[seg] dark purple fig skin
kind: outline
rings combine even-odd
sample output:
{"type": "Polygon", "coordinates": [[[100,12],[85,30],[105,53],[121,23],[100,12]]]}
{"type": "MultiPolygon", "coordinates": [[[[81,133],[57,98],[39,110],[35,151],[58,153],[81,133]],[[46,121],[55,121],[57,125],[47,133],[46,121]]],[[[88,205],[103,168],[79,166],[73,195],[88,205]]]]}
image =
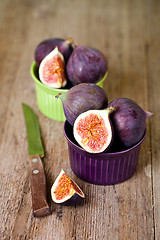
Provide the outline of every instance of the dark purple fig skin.
{"type": "Polygon", "coordinates": [[[66,68],[67,75],[69,80],[71,81],[73,85],[76,85],[82,83],[96,83],[103,78],[108,68],[107,60],[106,59],[104,55],[98,50],[93,48],[88,47],[84,47],[79,45],[74,48],[74,49],[68,61],[66,68]]]}
{"type": "Polygon", "coordinates": [[[61,203],[59,203],[59,205],[66,206],[78,205],[82,203],[84,200],[85,199],[78,194],[76,193],[72,196],[71,197],[71,198],[61,203]]]}
{"type": "Polygon", "coordinates": [[[151,116],[153,114],[152,113],[144,111],[136,102],[130,99],[126,98],[118,98],[114,100],[107,106],[112,106],[116,109],[110,116],[113,125],[114,131],[114,137],[116,144],[120,144],[120,146],[129,147],[137,143],[143,136],[145,132],[146,128],[146,118],[151,116]]]}
{"type": "Polygon", "coordinates": [[[72,46],[73,41],[70,37],[69,39],[65,40],[59,44],[58,48],[60,52],[61,52],[64,57],[65,61],[65,63],[67,63],[73,51],[73,47],[72,46]]]}
{"type": "Polygon", "coordinates": [[[108,104],[108,98],[104,90],[100,87],[95,84],[89,83],[84,83],[77,85],[68,90],[66,93],[62,93],[61,95],[57,96],[58,97],[62,100],[63,107],[65,116],[68,122],[73,126],[76,118],[82,113],[88,110],[92,109],[97,109],[97,110],[106,108],[108,104]]]}
{"type": "Polygon", "coordinates": [[[58,50],[61,52],[64,57],[66,64],[73,50],[72,45],[72,39],[67,39],[67,40],[59,38],[50,38],[52,39],[47,39],[43,41],[36,47],[35,52],[35,60],[38,67],[45,56],[49,54],[56,46],[58,46],[58,50]]]}

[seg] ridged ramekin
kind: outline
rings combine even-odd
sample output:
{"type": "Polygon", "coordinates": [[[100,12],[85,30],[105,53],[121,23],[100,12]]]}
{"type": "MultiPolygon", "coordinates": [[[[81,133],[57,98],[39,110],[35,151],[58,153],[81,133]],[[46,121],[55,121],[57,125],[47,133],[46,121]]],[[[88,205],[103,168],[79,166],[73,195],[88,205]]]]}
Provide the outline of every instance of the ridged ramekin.
{"type": "Polygon", "coordinates": [[[145,137],[145,133],[141,140],[135,145],[131,147],[126,150],[118,152],[101,153],[97,154],[89,153],[87,152],[79,146],[77,144],[74,138],[73,133],[73,127],[65,120],[64,127],[64,134],[66,138],[68,143],[68,147],[70,163],[71,168],[75,175],[81,179],[87,182],[98,185],[111,185],[120,183],[125,181],[130,178],[135,172],[139,156],[140,147],[145,137]]]}
{"type": "MultiPolygon", "coordinates": [[[[66,92],[69,90],[67,89],[56,89],[50,88],[45,85],[39,80],[38,75],[38,70],[37,66],[35,62],[33,62],[30,69],[31,75],[35,83],[36,91],[36,95],[38,107],[41,112],[46,116],[49,118],[59,121],[65,121],[66,118],[65,117],[61,100],[59,98],[55,98],[55,96],[59,93],[66,92]]],[[[108,74],[108,71],[105,75],[97,84],[98,85],[103,88],[103,84],[108,74]]]]}

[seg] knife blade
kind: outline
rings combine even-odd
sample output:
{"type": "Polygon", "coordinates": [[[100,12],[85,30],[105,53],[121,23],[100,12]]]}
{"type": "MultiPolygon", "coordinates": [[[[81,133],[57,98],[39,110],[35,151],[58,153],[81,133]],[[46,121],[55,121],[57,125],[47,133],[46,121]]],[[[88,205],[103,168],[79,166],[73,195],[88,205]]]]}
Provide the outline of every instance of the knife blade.
{"type": "Polygon", "coordinates": [[[47,200],[47,194],[46,179],[42,161],[41,157],[45,156],[44,155],[44,151],[41,139],[40,130],[40,129],[37,117],[33,110],[27,105],[23,103],[22,104],[26,128],[28,143],[28,148],[30,167],[30,177],[31,187],[32,203],[33,213],[34,217],[42,217],[50,214],[51,213],[47,200]]]}

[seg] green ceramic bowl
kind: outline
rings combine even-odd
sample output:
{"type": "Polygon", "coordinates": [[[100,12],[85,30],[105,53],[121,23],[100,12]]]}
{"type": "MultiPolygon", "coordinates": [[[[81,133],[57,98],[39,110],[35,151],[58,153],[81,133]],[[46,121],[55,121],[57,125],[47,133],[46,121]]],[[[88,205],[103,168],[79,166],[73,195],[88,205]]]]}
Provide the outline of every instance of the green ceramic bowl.
{"type": "MultiPolygon", "coordinates": [[[[59,98],[55,98],[55,96],[59,93],[66,92],[69,90],[67,89],[56,89],[50,88],[43,84],[38,78],[38,70],[37,66],[35,62],[33,62],[30,69],[31,75],[34,81],[35,81],[36,91],[37,102],[39,110],[46,116],[51,119],[64,122],[66,118],[65,117],[61,100],[59,98]]],[[[104,77],[96,84],[103,88],[103,83],[106,78],[108,74],[108,72],[105,73],[104,77]]]]}

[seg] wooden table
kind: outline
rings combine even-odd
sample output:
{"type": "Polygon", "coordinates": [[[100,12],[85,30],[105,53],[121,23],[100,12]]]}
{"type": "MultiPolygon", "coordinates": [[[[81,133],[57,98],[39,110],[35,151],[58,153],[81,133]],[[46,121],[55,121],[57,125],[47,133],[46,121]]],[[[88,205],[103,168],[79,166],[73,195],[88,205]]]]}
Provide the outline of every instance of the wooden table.
{"type": "Polygon", "coordinates": [[[5,0],[0,2],[0,157],[0,239],[6,240],[10,239],[63,240],[101,240],[123,240],[160,239],[160,153],[159,149],[160,137],[160,29],[160,2],[155,0],[138,0],[132,1],[106,0],[70,0],[66,1],[36,0],[5,0]],[[125,182],[111,186],[97,186],[86,183],[75,176],[70,167],[66,140],[63,133],[63,122],[58,122],[47,118],[39,111],[36,101],[35,86],[30,74],[30,66],[34,58],[34,50],[41,41],[51,37],[58,37],[65,38],[72,37],[75,42],[85,46],[95,47],[102,51],[109,60],[109,74],[104,87],[110,101],[118,97],[127,97],[136,101],[141,107],[154,113],[153,117],[147,120],[147,135],[141,149],[137,169],[132,178],[125,182]],[[45,157],[43,161],[47,179],[48,197],[52,215],[42,218],[34,218],[32,214],[31,196],[28,165],[29,165],[26,132],[21,104],[23,101],[34,109],[39,119],[45,151],[45,157]],[[64,207],[57,205],[51,200],[50,189],[55,179],[62,168],[79,184],[87,197],[81,206],[64,207]]]}

